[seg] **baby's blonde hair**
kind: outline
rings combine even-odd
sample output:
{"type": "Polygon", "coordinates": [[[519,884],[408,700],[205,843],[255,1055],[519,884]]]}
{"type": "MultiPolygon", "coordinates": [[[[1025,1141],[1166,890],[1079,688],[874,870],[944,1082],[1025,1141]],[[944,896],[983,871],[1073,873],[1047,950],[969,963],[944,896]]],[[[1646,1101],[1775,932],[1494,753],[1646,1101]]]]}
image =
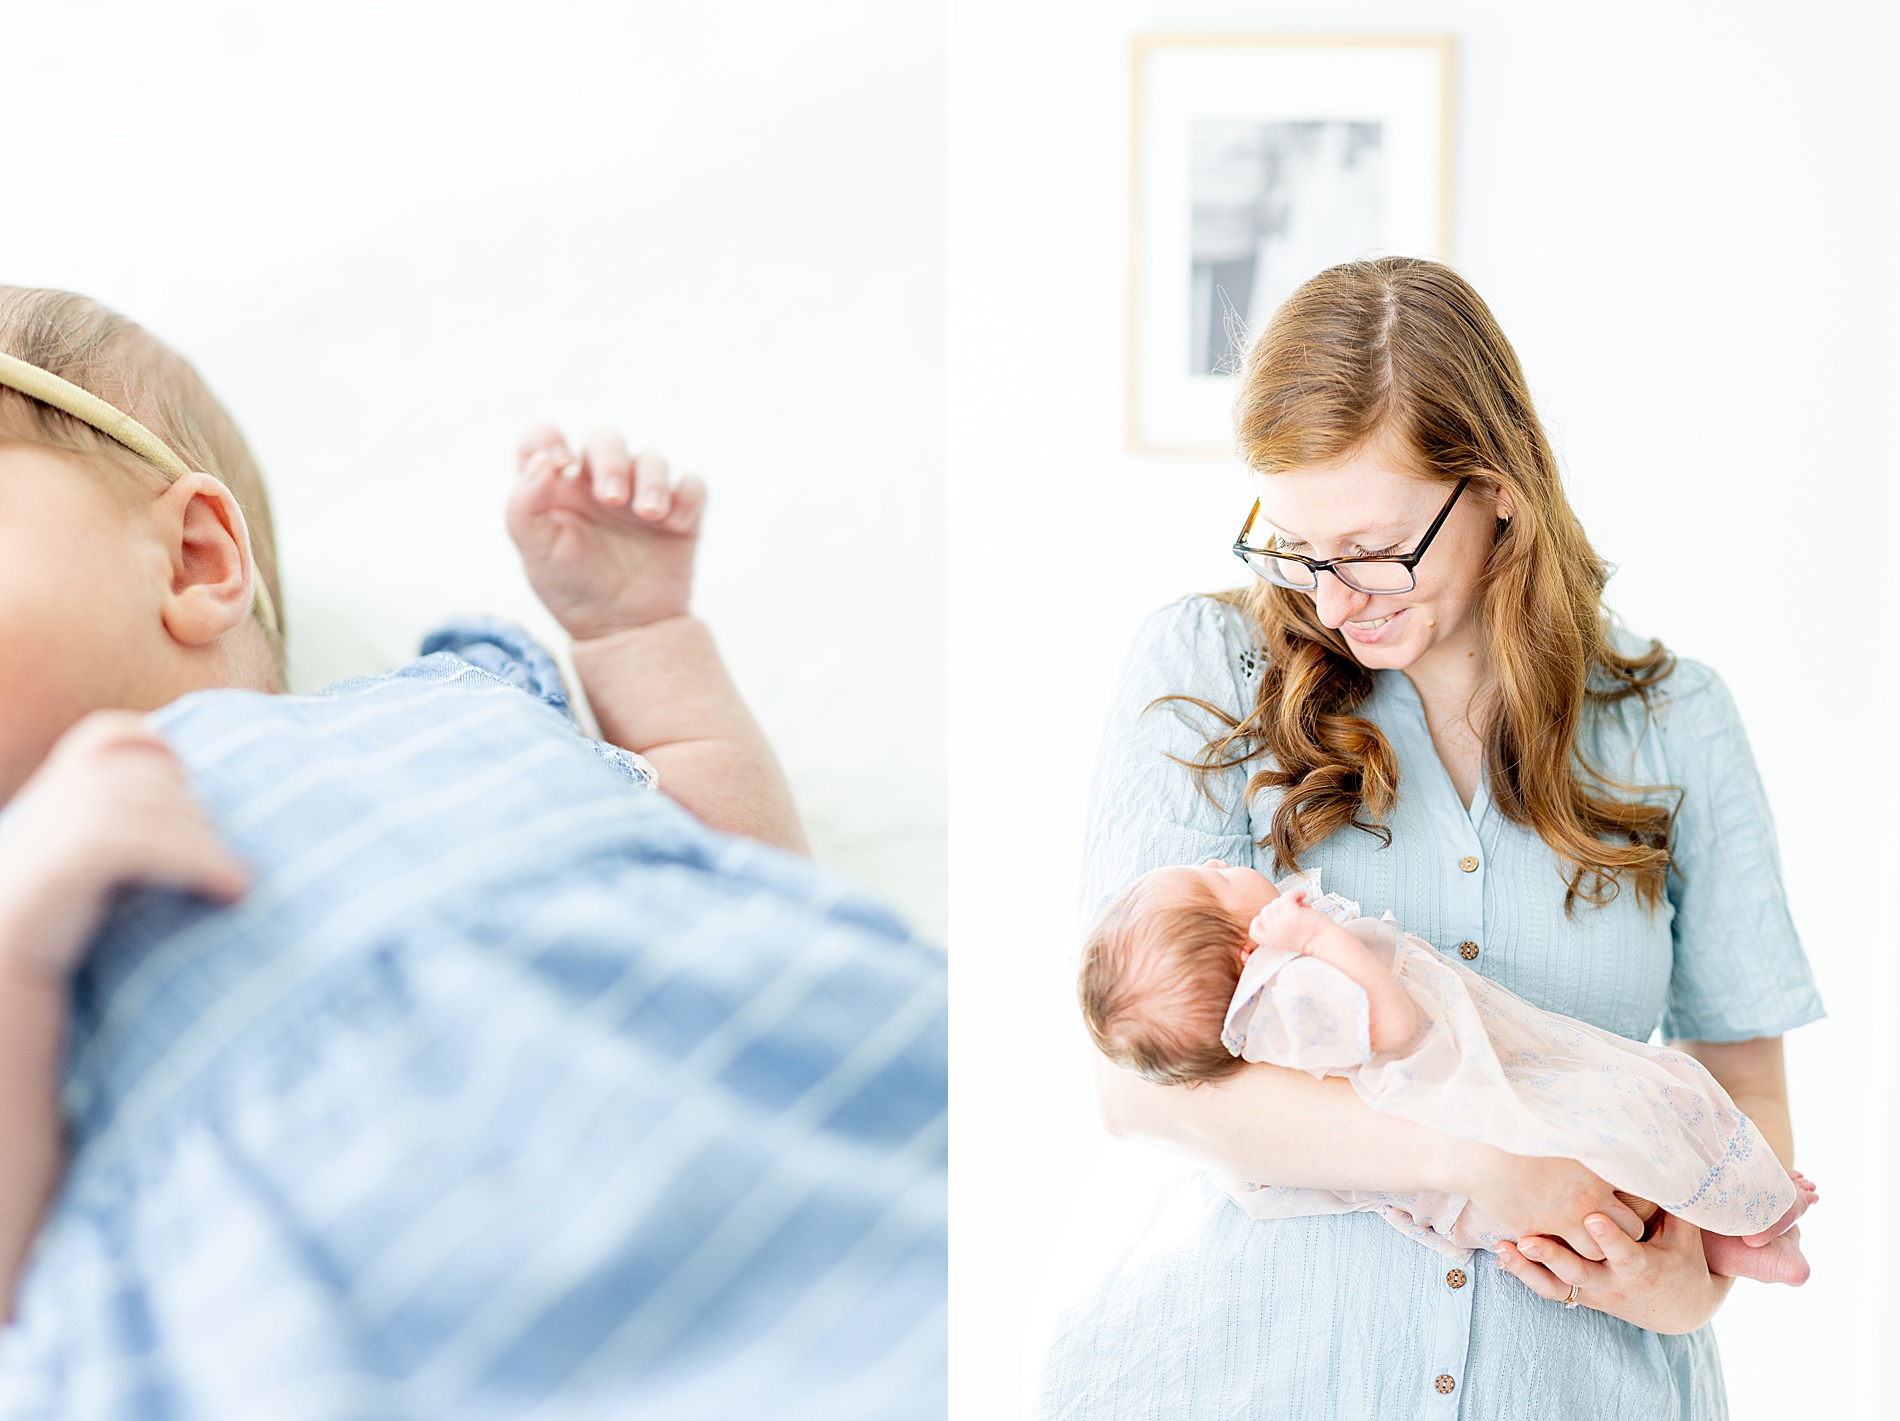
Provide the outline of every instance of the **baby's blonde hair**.
{"type": "Polygon", "coordinates": [[[1121,892],[1102,913],[1084,943],[1077,991],[1085,1023],[1095,1045],[1111,1060],[1158,1084],[1186,1084],[1217,1080],[1234,1072],[1244,1063],[1228,1051],[1221,1038],[1227,1009],[1244,965],[1249,938],[1246,924],[1237,922],[1206,890],[1198,887],[1178,901],[1150,905],[1145,877],[1121,892]]]}
{"type": "MultiPolygon", "coordinates": [[[[276,611],[276,627],[258,619],[280,684],[284,677],[283,605],[271,512],[263,478],[237,426],[190,365],[138,325],[90,298],[57,290],[0,286],[0,349],[83,388],[134,418],[166,443],[191,469],[211,474],[227,486],[239,504],[249,532],[256,571],[276,611]]],[[[110,463],[152,484],[157,473],[134,453],[86,423],[8,387],[0,386],[0,442],[26,443],[62,451],[91,463],[110,463]]]]}

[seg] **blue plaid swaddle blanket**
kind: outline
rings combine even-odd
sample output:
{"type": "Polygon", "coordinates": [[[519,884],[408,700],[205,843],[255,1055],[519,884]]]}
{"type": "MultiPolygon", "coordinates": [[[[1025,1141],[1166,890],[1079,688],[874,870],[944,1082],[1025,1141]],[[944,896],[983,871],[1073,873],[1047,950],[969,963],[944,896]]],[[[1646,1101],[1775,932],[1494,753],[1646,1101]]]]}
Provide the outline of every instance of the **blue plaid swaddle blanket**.
{"type": "Polygon", "coordinates": [[[945,1025],[942,956],[838,879],[792,857],[708,831],[648,787],[642,762],[578,735],[547,657],[519,634],[481,624],[437,636],[409,668],[302,698],[220,691],[186,697],[156,718],[256,885],[232,910],[154,891],[131,895],[108,924],[76,984],[66,1103],[73,1157],[0,1345],[0,1415],[39,1418],[456,1418],[941,1417],[945,1411],[945,1025]]]}

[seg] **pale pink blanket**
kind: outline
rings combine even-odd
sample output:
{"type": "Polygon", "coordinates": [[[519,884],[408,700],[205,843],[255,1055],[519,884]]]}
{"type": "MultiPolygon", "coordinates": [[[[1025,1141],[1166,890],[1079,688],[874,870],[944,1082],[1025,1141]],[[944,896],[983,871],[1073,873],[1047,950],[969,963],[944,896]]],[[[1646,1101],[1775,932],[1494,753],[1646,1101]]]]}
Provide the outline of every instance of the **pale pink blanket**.
{"type": "MultiPolygon", "coordinates": [[[[1534,1006],[1401,930],[1393,918],[1366,919],[1351,901],[1320,891],[1316,871],[1281,886],[1305,888],[1312,902],[1385,959],[1420,1010],[1420,1028],[1406,1048],[1375,1056],[1370,1052],[1366,993],[1336,968],[1315,959],[1261,946],[1249,957],[1229,1009],[1222,1039],[1242,1058],[1345,1078],[1371,1108],[1519,1155],[1576,1158],[1617,1189],[1647,1199],[1707,1231],[1738,1236],[1765,1231],[1796,1202],[1795,1186],[1755,1127],[1701,1064],[1683,1053],[1633,1041],[1534,1006]]],[[[1251,1215],[1267,1219],[1374,1210],[1401,1231],[1448,1254],[1496,1246],[1505,1236],[1460,1195],[1372,1194],[1232,1183],[1227,1190],[1251,1215]]]]}

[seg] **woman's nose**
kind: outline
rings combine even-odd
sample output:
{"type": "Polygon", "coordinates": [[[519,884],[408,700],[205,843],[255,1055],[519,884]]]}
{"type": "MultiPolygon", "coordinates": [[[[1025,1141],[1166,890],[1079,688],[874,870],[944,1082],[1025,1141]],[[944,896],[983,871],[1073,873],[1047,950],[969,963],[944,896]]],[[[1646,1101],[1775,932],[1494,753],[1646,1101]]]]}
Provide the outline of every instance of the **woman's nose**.
{"type": "Polygon", "coordinates": [[[1335,629],[1361,612],[1372,600],[1368,595],[1349,588],[1328,570],[1319,574],[1318,585],[1313,591],[1319,621],[1329,629],[1335,629]]]}

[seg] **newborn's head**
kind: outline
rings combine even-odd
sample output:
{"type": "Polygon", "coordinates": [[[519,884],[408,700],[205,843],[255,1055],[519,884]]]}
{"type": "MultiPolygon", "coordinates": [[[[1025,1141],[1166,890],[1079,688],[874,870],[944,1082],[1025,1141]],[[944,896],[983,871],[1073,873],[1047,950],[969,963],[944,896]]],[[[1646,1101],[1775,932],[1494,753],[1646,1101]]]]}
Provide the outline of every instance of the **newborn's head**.
{"type": "Polygon", "coordinates": [[[0,286],[0,350],[78,386],[143,424],[194,472],[176,481],[88,423],[0,384],[0,804],[10,798],[62,733],[89,711],[108,708],[152,710],[191,690],[221,685],[277,690],[281,681],[282,637],[252,614],[254,585],[260,582],[280,608],[270,513],[261,476],[236,426],[186,362],[132,322],[83,296],[0,286]]]}
{"type": "Polygon", "coordinates": [[[1136,880],[1109,904],[1087,936],[1077,987],[1085,1022],[1095,1044],[1111,1060],[1161,1085],[1216,1081],[1244,1064],[1227,1050],[1221,1039],[1226,1013],[1252,945],[1248,930],[1254,916],[1278,895],[1271,881],[1257,871],[1212,860],[1200,866],[1156,869],[1136,880]]]}

